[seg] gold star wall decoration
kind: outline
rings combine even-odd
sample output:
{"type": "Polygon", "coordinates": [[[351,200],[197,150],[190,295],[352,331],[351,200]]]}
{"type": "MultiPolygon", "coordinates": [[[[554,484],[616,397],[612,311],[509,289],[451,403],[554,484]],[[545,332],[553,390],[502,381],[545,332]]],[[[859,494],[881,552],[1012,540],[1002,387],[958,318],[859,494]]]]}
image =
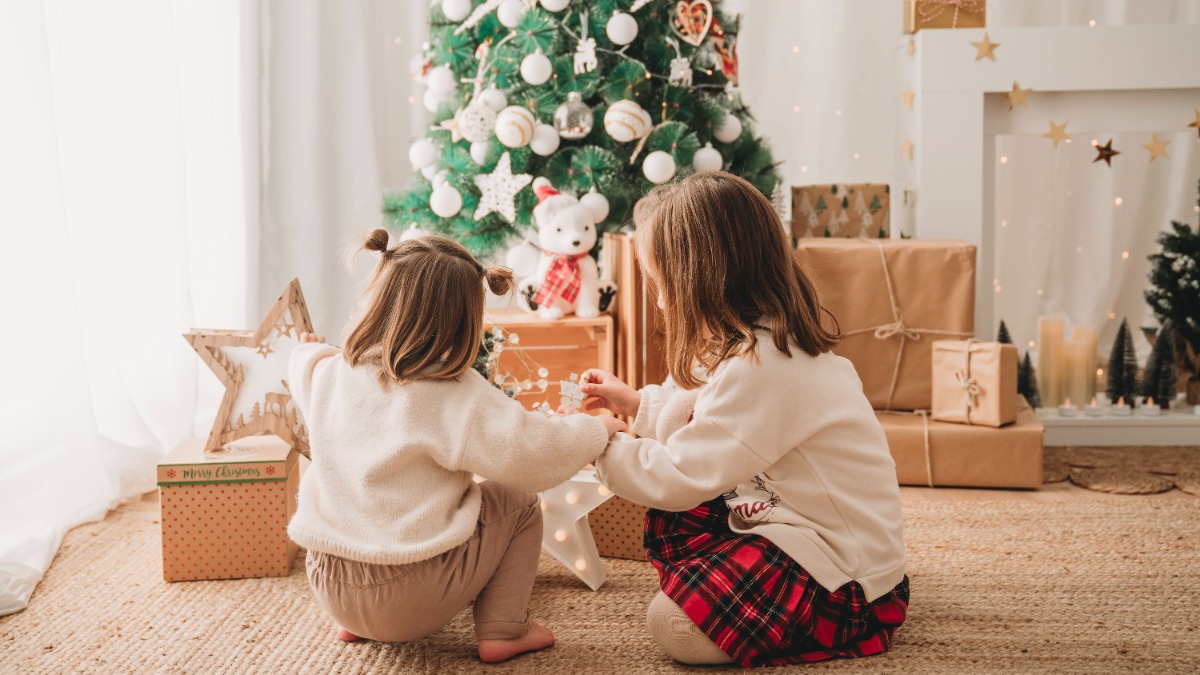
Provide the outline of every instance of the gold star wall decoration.
{"type": "Polygon", "coordinates": [[[906,88],[902,93],[903,104],[906,109],[912,109],[915,97],[915,92],[912,90],[910,85],[906,84],[906,88]]]}
{"type": "Polygon", "coordinates": [[[1152,142],[1141,146],[1150,152],[1150,162],[1159,157],[1166,159],[1170,158],[1166,147],[1171,143],[1171,139],[1160,139],[1156,133],[1154,133],[1152,142]]]}
{"type": "Polygon", "coordinates": [[[1050,130],[1042,136],[1053,140],[1054,147],[1057,148],[1060,142],[1065,141],[1070,142],[1071,138],[1066,132],[1069,121],[1059,125],[1050,120],[1050,130]]]}
{"type": "Polygon", "coordinates": [[[915,55],[916,49],[916,45],[915,38],[910,36],[907,43],[906,48],[906,55],[911,58],[915,55]]]}
{"type": "Polygon", "coordinates": [[[300,420],[286,383],[288,358],[299,337],[291,335],[292,330],[312,333],[313,328],[298,280],[293,279],[255,330],[193,329],[183,336],[226,388],[204,450],[213,451],[235,440],[265,433],[275,434],[307,457],[309,452],[307,431],[300,420]]]}
{"type": "Polygon", "coordinates": [[[913,158],[914,145],[910,139],[906,139],[901,143],[902,156],[908,160],[912,160],[913,158]]]}
{"type": "Polygon", "coordinates": [[[1012,91],[1005,94],[1009,101],[1009,111],[1013,110],[1018,105],[1022,105],[1028,107],[1028,103],[1025,97],[1033,90],[1030,88],[1022,89],[1017,82],[1013,83],[1012,91]]]}
{"type": "Polygon", "coordinates": [[[1200,109],[1195,109],[1195,121],[1191,122],[1187,126],[1191,127],[1195,127],[1197,129],[1198,137],[1200,137],[1200,109]]]}
{"type": "Polygon", "coordinates": [[[1110,167],[1112,158],[1121,152],[1112,148],[1112,139],[1110,138],[1106,144],[1102,145],[1097,143],[1094,147],[1096,148],[1098,155],[1093,161],[1093,164],[1102,160],[1110,167]]]}
{"type": "Polygon", "coordinates": [[[995,43],[990,41],[989,35],[985,33],[983,40],[979,42],[974,42],[970,43],[977,49],[976,62],[986,57],[996,62],[995,53],[996,48],[1002,43],[995,43]]]}

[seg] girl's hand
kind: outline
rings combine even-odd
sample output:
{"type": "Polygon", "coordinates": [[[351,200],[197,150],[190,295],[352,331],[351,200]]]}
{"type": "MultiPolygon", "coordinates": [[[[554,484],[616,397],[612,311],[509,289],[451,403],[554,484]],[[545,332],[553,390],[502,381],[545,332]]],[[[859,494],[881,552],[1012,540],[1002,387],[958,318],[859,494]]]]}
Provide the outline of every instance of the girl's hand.
{"type": "Polygon", "coordinates": [[[302,343],[325,343],[325,338],[308,332],[302,332],[299,336],[299,341],[302,343]]]}
{"type": "Polygon", "coordinates": [[[598,417],[604,424],[610,440],[617,432],[628,432],[628,427],[625,422],[617,418],[604,415],[598,417]]]}
{"type": "Polygon", "coordinates": [[[641,401],[641,394],[630,387],[611,373],[597,369],[589,369],[582,375],[580,387],[583,394],[593,398],[585,402],[583,409],[587,411],[605,408],[618,415],[632,416],[637,414],[641,401]]]}

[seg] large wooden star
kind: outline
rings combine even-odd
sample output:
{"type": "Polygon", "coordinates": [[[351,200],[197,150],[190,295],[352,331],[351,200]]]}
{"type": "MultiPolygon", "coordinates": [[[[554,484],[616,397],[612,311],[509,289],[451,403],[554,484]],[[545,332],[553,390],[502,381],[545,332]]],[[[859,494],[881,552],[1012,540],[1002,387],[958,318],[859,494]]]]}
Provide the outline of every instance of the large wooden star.
{"type": "Polygon", "coordinates": [[[205,451],[213,451],[235,440],[264,433],[275,434],[304,454],[309,455],[307,431],[299,418],[286,383],[288,355],[298,342],[298,332],[314,332],[298,279],[290,282],[256,330],[228,330],[194,329],[183,335],[226,388],[213,425],[205,445],[205,451]]]}
{"type": "Polygon", "coordinates": [[[1116,155],[1121,154],[1120,151],[1114,150],[1112,147],[1112,141],[1111,137],[1105,145],[1096,144],[1095,148],[1098,154],[1093,163],[1103,160],[1110,168],[1112,158],[1116,155]]]}
{"type": "Polygon", "coordinates": [[[994,52],[1002,43],[992,43],[986,31],[983,40],[979,42],[974,42],[970,43],[977,49],[976,61],[980,60],[986,57],[994,61],[996,60],[994,52]]]}
{"type": "Polygon", "coordinates": [[[606,582],[606,576],[587,518],[588,514],[613,496],[611,491],[601,484],[593,471],[583,470],[564,483],[540,494],[543,517],[543,548],[571,571],[593,590],[599,589],[606,582]]]}
{"type": "Polygon", "coordinates": [[[1150,152],[1150,162],[1159,157],[1169,159],[1170,157],[1167,151],[1167,146],[1171,143],[1171,139],[1160,139],[1156,133],[1154,133],[1152,142],[1141,146],[1150,152]]]}
{"type": "Polygon", "coordinates": [[[1009,102],[1009,111],[1013,110],[1018,105],[1023,105],[1028,107],[1028,103],[1026,97],[1033,89],[1024,89],[1020,88],[1018,82],[1013,83],[1012,91],[1005,94],[1008,98],[1009,102]]]}
{"type": "Polygon", "coordinates": [[[1070,142],[1071,138],[1066,132],[1069,121],[1059,125],[1050,120],[1050,130],[1042,136],[1053,140],[1054,147],[1057,148],[1060,142],[1065,141],[1070,142]]]}

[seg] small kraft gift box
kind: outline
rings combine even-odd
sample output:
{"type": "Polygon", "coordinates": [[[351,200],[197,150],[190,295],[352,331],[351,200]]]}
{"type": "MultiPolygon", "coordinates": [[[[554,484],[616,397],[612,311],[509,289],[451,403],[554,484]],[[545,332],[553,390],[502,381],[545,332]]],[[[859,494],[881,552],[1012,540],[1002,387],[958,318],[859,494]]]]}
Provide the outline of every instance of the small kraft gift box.
{"type": "Polygon", "coordinates": [[[939,340],[932,343],[932,397],[931,418],[937,421],[999,427],[1013,423],[1017,418],[1017,393],[1018,355],[1015,345],[993,342],[980,342],[969,340],[939,340]]]}
{"type": "Polygon", "coordinates": [[[643,540],[644,527],[647,508],[617,496],[614,496],[588,514],[588,520],[597,549],[601,556],[642,561],[647,561],[643,540]]]}
{"type": "Polygon", "coordinates": [[[818,185],[796,186],[792,188],[792,218],[791,229],[793,238],[816,237],[887,239],[889,235],[890,219],[890,187],[886,184],[826,184],[818,185]]]}
{"type": "Polygon", "coordinates": [[[914,33],[922,29],[939,28],[977,28],[986,26],[986,0],[905,0],[905,33],[914,33]]]}
{"type": "Polygon", "coordinates": [[[298,453],[281,438],[266,435],[245,438],[206,453],[204,439],[189,439],[182,442],[157,464],[157,481],[160,488],[163,574],[165,581],[253,578],[288,575],[299,547],[287,537],[287,525],[294,513],[300,475],[298,453]]]}

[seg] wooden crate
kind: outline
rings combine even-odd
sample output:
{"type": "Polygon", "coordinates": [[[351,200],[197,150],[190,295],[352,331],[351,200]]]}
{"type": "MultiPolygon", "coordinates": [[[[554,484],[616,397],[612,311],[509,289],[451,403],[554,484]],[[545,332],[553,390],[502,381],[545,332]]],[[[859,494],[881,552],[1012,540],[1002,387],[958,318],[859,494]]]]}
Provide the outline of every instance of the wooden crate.
{"type": "Polygon", "coordinates": [[[543,393],[535,386],[532,390],[520,393],[516,398],[528,407],[545,400],[556,409],[560,402],[560,381],[567,380],[572,373],[581,375],[588,368],[598,368],[610,371],[614,369],[615,339],[613,317],[606,314],[591,318],[571,316],[556,320],[546,320],[520,309],[494,309],[485,314],[485,326],[488,330],[501,327],[509,340],[515,335],[520,337],[517,344],[506,342],[498,360],[499,370],[522,381],[527,379],[535,383],[541,378],[537,371],[544,367],[549,371],[546,377],[548,387],[543,393]]]}
{"type": "Polygon", "coordinates": [[[614,311],[616,322],[616,375],[636,390],[650,384],[660,384],[668,377],[663,353],[665,338],[662,318],[657,306],[657,299],[654,289],[645,283],[636,255],[635,240],[632,233],[605,233],[602,251],[605,271],[618,285],[614,311]]]}

